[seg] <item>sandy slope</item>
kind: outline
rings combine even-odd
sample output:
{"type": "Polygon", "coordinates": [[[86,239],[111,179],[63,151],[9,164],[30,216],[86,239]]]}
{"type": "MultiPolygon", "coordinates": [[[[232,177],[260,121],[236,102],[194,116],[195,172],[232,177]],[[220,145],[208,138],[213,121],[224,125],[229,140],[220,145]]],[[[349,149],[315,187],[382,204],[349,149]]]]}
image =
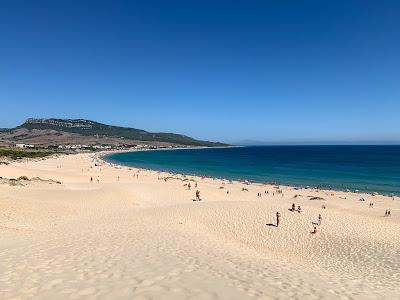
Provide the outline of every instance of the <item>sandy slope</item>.
{"type": "Polygon", "coordinates": [[[168,174],[105,165],[94,167],[94,155],[83,154],[32,162],[14,163],[8,166],[0,165],[0,177],[16,178],[22,175],[62,181],[61,185],[38,182],[20,186],[0,185],[0,299],[205,299],[378,299],[400,299],[400,198],[360,195],[340,192],[283,189],[283,196],[271,193],[277,190],[270,186],[254,185],[246,186],[240,183],[196,178],[203,201],[194,203],[194,189],[189,191],[183,185],[188,182],[175,179],[163,180],[168,174]],[[310,234],[319,213],[323,216],[317,234],[310,234]],[[275,223],[276,210],[283,216],[279,228],[266,225],[275,223]],[[302,207],[303,213],[287,211],[293,202],[302,207]],[[325,201],[308,199],[310,195],[325,197],[325,201]],[[385,209],[391,209],[392,217],[383,217],[385,209]],[[360,196],[366,198],[365,202],[359,202],[360,196]],[[372,200],[374,208],[367,206],[372,200]],[[94,182],[88,182],[92,175],[94,182]],[[250,191],[242,191],[243,186],[250,191]]]}

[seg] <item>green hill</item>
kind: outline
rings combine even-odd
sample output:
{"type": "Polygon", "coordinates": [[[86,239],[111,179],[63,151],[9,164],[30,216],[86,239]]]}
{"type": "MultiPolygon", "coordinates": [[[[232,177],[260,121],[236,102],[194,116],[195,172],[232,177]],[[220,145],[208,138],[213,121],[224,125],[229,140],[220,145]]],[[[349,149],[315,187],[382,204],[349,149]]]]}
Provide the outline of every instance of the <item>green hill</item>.
{"type": "Polygon", "coordinates": [[[53,130],[62,132],[66,132],[78,134],[86,136],[107,137],[120,138],[128,140],[155,142],[165,142],[175,144],[194,146],[207,146],[212,147],[219,146],[223,146],[226,144],[213,142],[197,140],[187,136],[173,133],[154,133],[139,129],[116,126],[108,125],[88,120],[80,119],[28,119],[26,122],[16,128],[17,129],[22,128],[30,130],[34,129],[41,130],[53,130]]]}

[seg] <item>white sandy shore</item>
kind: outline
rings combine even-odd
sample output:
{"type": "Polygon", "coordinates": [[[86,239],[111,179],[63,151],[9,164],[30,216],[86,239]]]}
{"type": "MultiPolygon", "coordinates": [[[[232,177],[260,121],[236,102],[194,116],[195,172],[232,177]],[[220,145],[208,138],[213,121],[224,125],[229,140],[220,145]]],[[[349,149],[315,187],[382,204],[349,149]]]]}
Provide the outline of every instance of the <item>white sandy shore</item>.
{"type": "Polygon", "coordinates": [[[273,186],[241,184],[218,180],[179,176],[164,181],[170,174],[104,165],[95,167],[95,156],[91,154],[79,154],[44,160],[0,165],[0,177],[9,178],[24,176],[57,180],[63,183],[27,182],[25,186],[0,185],[0,299],[257,299],[400,299],[400,200],[382,196],[367,196],[353,193],[306,190],[298,191],[282,186],[283,196],[278,194],[273,186]],[[196,179],[203,201],[193,202],[195,190],[184,187],[188,178],[196,179]],[[310,234],[318,214],[322,214],[322,225],[317,227],[317,234],[310,234]],[[277,210],[282,214],[280,227],[266,225],[274,223],[277,210]],[[302,207],[302,213],[288,211],[292,202],[302,207]],[[326,200],[310,200],[308,196],[320,196],[326,200]],[[392,217],[384,217],[385,209],[390,209],[392,217]],[[374,202],[374,208],[369,207],[369,202],[374,202]],[[363,196],[366,202],[358,201],[363,196]],[[242,191],[243,186],[250,191],[242,191]]]}

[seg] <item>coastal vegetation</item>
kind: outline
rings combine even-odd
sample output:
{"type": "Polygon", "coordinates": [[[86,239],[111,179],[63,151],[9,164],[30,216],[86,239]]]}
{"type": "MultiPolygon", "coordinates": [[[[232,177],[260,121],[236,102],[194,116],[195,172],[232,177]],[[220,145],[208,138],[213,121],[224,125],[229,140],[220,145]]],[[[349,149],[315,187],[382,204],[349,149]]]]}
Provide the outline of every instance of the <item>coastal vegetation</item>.
{"type": "Polygon", "coordinates": [[[24,158],[41,158],[54,154],[54,152],[47,151],[19,150],[14,149],[0,148],[0,158],[4,157],[13,160],[24,158]]]}

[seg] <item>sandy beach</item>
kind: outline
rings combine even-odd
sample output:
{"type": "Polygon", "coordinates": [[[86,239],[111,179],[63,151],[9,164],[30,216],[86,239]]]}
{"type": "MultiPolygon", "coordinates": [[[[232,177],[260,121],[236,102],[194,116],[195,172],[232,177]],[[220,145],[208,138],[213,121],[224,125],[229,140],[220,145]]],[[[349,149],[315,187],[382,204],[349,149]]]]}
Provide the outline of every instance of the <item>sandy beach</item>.
{"type": "Polygon", "coordinates": [[[399,197],[376,196],[336,191],[298,190],[289,187],[231,182],[224,180],[171,174],[112,165],[102,161],[94,154],[77,154],[42,160],[15,162],[0,167],[0,299],[378,299],[400,299],[400,201],[399,197]],[[41,179],[8,181],[21,176],[41,179]],[[201,201],[194,201],[196,188],[200,191],[201,201]],[[289,211],[293,202],[302,212],[289,211]],[[280,224],[276,228],[276,212],[280,213],[280,224]],[[391,210],[391,216],[385,217],[385,210],[391,210]]]}

